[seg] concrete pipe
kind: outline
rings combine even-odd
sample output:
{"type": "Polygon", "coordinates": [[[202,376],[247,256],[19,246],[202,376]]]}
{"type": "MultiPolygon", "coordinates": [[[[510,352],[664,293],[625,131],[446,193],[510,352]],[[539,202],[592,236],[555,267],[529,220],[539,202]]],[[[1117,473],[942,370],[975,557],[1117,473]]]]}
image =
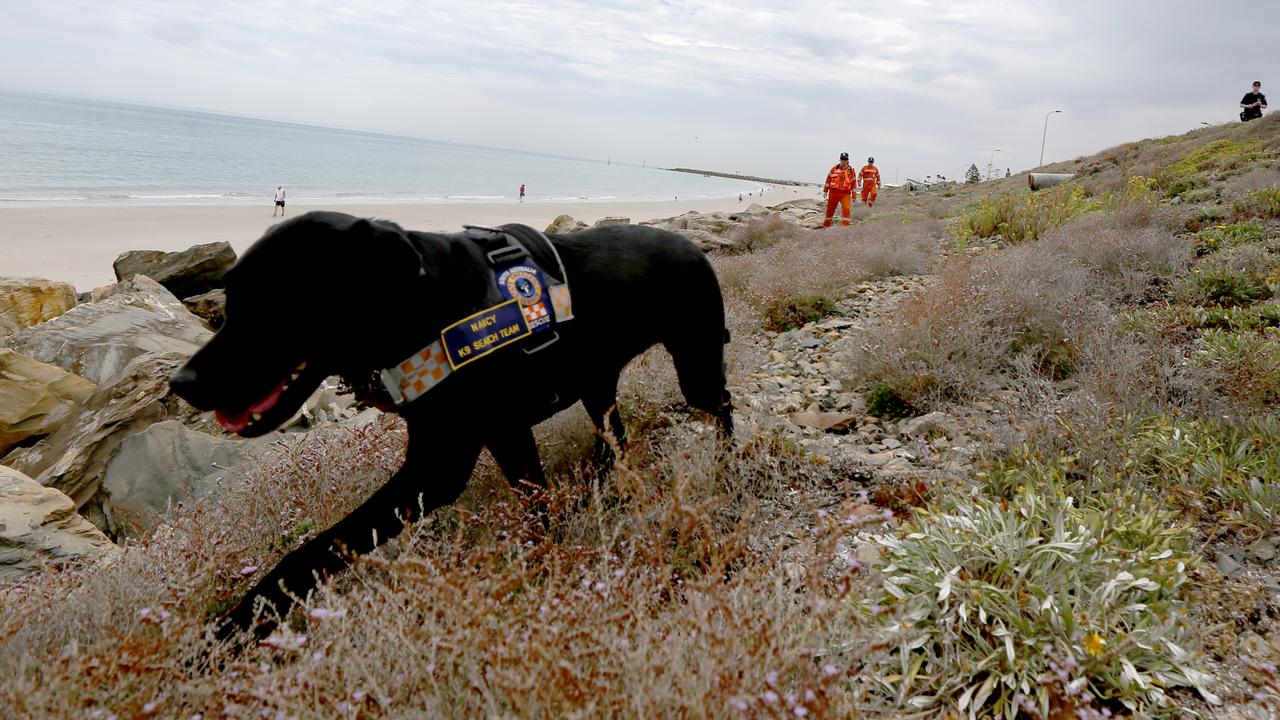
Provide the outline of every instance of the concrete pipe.
{"type": "Polygon", "coordinates": [[[1074,174],[1048,173],[1029,173],[1029,187],[1033,191],[1050,187],[1060,184],[1069,180],[1074,177],[1074,174]]]}

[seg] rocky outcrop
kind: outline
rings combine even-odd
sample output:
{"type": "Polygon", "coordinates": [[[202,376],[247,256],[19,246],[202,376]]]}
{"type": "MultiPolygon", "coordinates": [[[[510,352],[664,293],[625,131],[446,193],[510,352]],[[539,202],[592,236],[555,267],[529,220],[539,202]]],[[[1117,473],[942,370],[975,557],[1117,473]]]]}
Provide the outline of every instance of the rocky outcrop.
{"type": "Polygon", "coordinates": [[[212,335],[202,321],[187,310],[169,291],[144,275],[120,284],[100,301],[77,306],[59,317],[13,335],[5,344],[9,348],[43,362],[56,365],[100,386],[113,382],[133,359],[148,353],[176,353],[187,356],[192,354],[212,335]]]}
{"type": "Polygon", "coordinates": [[[158,282],[180,299],[205,293],[222,286],[222,278],[236,261],[236,255],[229,243],[219,242],[194,246],[182,252],[140,251],[130,251],[119,256],[112,265],[118,280],[125,281],[139,275],[147,276],[158,282]]]}
{"type": "Polygon", "coordinates": [[[131,362],[111,381],[102,385],[85,401],[79,414],[37,445],[13,451],[0,462],[27,474],[41,484],[58,490],[68,495],[87,517],[100,527],[110,530],[115,527],[100,491],[105,470],[120,444],[128,437],[159,421],[179,417],[193,419],[194,411],[169,393],[168,380],[173,371],[186,360],[186,353],[145,354],[131,362]]]}
{"type": "Polygon", "coordinates": [[[0,457],[23,441],[47,435],[56,430],[95,389],[93,384],[56,366],[40,362],[11,350],[0,348],[0,457]]]}
{"type": "Polygon", "coordinates": [[[597,228],[613,225],[623,225],[630,224],[630,218],[608,216],[610,217],[604,217],[596,221],[593,226],[597,228]]]}
{"type": "Polygon", "coordinates": [[[70,283],[56,282],[39,278],[0,278],[0,340],[21,330],[57,317],[76,306],[77,299],[74,287],[70,283]]]}
{"type": "Polygon", "coordinates": [[[119,553],[119,549],[100,531],[77,513],[73,502],[65,495],[51,488],[44,487],[29,477],[9,467],[0,466],[0,581],[13,581],[52,564],[100,562],[119,553]]]}
{"type": "Polygon", "coordinates": [[[220,328],[225,318],[226,295],[224,290],[219,289],[198,295],[184,298],[182,302],[191,312],[205,321],[214,330],[220,328]]]}

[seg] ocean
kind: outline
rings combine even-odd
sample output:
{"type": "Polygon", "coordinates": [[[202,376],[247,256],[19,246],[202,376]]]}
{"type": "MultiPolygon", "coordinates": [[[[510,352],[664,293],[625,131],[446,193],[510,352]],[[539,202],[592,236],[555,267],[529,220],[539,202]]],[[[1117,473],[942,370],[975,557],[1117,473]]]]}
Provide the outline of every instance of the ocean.
{"type": "Polygon", "coordinates": [[[758,190],[758,183],[608,162],[212,113],[85,99],[0,92],[0,208],[63,205],[180,205],[259,204],[270,200],[278,183],[285,186],[290,202],[304,204],[437,203],[516,201],[520,184],[527,185],[527,202],[666,200],[726,197],[758,190]]]}

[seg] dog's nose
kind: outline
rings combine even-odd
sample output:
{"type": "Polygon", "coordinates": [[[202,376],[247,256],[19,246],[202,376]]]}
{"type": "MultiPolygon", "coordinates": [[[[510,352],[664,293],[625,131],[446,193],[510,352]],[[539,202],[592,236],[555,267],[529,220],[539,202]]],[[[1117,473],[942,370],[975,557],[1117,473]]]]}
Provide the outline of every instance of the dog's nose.
{"type": "Polygon", "coordinates": [[[188,398],[192,388],[195,388],[198,379],[196,371],[188,367],[183,367],[178,370],[170,377],[169,384],[172,391],[181,397],[188,398]]]}

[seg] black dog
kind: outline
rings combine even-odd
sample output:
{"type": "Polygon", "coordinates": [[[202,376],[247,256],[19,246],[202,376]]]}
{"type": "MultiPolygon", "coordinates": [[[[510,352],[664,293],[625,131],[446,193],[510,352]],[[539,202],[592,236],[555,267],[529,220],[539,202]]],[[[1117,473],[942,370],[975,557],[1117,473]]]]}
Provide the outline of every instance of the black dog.
{"type": "Polygon", "coordinates": [[[409,517],[453,502],[465,487],[482,447],[487,447],[511,483],[544,481],[531,427],[580,399],[597,429],[606,425],[621,442],[624,431],[615,407],[618,376],[630,359],[661,342],[673,358],[683,395],[691,406],[713,413],[724,436],[732,434],[731,403],[726,386],[723,347],[728,338],[719,283],[705,255],[686,238],[651,227],[623,225],[547,237],[521,225],[446,235],[406,231],[392,223],[329,212],[311,212],[274,226],[244,254],[225,277],[227,301],[225,325],[170,379],[173,390],[197,408],[215,411],[224,428],[247,437],[263,435],[291,417],[325,377],[338,374],[360,388],[381,370],[410,434],[406,458],[399,471],[355,511],[280,561],[229,614],[230,626],[250,627],[256,598],[263,598],[283,613],[291,603],[281,586],[301,596],[314,586],[313,573],[334,573],[345,565],[341,553],[365,553],[397,534],[409,517]],[[426,357],[431,347],[445,358],[443,379],[415,399],[414,377],[401,378],[406,359],[426,357]],[[569,289],[553,304],[549,286],[569,289]],[[525,311],[522,325],[512,310],[525,311]]]}

